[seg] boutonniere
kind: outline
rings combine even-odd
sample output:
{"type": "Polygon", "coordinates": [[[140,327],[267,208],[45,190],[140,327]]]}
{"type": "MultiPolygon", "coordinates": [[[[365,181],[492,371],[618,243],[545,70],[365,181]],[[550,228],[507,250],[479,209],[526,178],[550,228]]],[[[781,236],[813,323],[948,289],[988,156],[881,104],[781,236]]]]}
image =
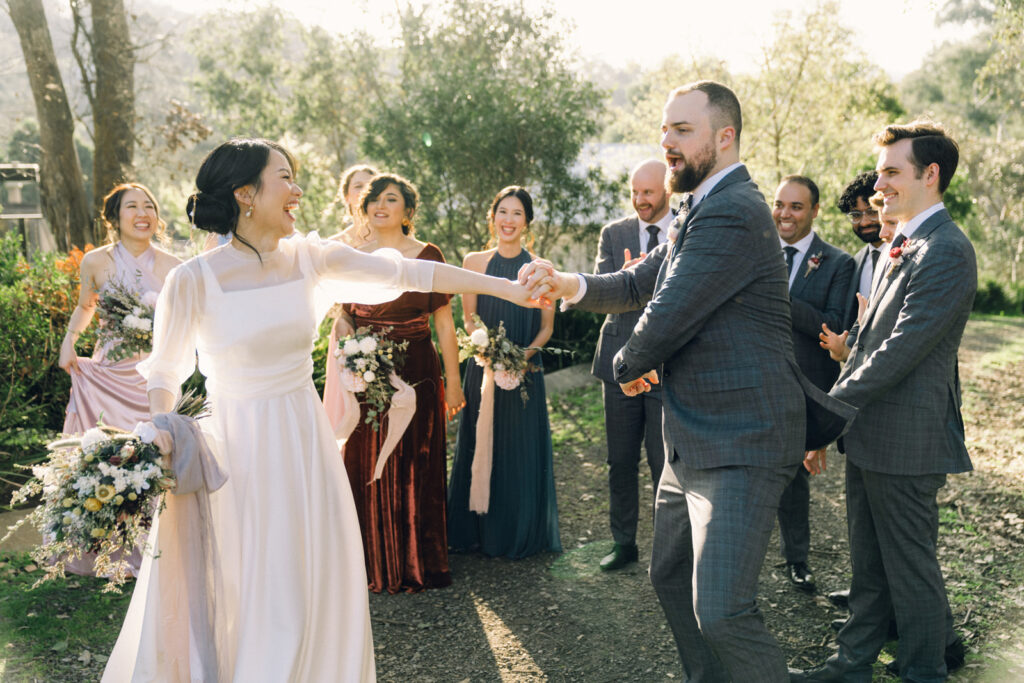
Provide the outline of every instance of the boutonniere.
{"type": "Polygon", "coordinates": [[[807,266],[803,277],[806,278],[821,266],[824,256],[823,252],[819,250],[819,252],[809,257],[807,261],[807,266]]]}
{"type": "Polygon", "coordinates": [[[919,243],[913,240],[906,239],[900,246],[890,248],[889,252],[890,266],[887,276],[891,277],[895,275],[903,264],[919,247],[919,243]]]}

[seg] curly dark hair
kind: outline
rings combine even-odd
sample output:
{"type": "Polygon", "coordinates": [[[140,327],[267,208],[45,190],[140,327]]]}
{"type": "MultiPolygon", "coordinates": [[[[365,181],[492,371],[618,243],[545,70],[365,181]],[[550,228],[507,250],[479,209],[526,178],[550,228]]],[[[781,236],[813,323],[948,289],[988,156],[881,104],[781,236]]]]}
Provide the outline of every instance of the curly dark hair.
{"type": "Polygon", "coordinates": [[[857,197],[861,197],[867,204],[871,196],[875,193],[874,186],[878,179],[878,175],[877,171],[872,170],[859,173],[846,187],[843,191],[836,204],[839,210],[845,214],[856,209],[857,201],[857,197]]]}

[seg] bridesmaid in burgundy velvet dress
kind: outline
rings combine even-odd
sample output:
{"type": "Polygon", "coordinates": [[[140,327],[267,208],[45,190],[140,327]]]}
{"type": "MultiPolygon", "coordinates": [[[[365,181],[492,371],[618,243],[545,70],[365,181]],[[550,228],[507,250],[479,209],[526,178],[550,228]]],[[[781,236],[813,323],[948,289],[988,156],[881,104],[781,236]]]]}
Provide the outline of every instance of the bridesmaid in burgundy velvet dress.
{"type": "MultiPolygon", "coordinates": [[[[350,334],[356,327],[393,328],[392,338],[410,341],[401,377],[416,389],[416,413],[395,450],[391,454],[379,481],[370,482],[384,434],[362,420],[345,444],[344,457],[363,535],[369,589],[375,592],[413,592],[450,585],[446,528],[446,448],[445,415],[454,416],[465,403],[460,381],[455,326],[447,294],[409,292],[383,305],[345,305],[339,333],[350,334]],[[441,363],[431,338],[429,320],[432,315],[444,359],[445,384],[441,378],[441,363]]],[[[360,249],[370,252],[380,248],[396,248],[405,257],[444,262],[443,254],[435,245],[421,242],[411,236],[413,215],[418,197],[415,187],[399,175],[383,174],[373,177],[360,206],[377,238],[360,249]]]]}

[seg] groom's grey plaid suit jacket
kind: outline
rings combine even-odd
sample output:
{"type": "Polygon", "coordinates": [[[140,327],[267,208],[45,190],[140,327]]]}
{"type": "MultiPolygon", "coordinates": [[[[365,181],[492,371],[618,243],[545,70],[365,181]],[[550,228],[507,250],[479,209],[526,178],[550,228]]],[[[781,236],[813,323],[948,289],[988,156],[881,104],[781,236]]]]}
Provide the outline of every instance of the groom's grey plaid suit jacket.
{"type": "Polygon", "coordinates": [[[776,467],[802,461],[805,435],[805,391],[809,383],[800,374],[794,359],[786,266],[768,205],[743,166],[728,174],[682,221],[681,231],[670,253],[663,244],[636,267],[608,275],[584,275],[588,290],[578,305],[585,310],[607,313],[636,309],[651,298],[630,339],[615,358],[616,382],[627,382],[658,368],[663,386],[664,434],[670,460],[678,455],[688,467],[703,468],[739,465],[776,467]]]}

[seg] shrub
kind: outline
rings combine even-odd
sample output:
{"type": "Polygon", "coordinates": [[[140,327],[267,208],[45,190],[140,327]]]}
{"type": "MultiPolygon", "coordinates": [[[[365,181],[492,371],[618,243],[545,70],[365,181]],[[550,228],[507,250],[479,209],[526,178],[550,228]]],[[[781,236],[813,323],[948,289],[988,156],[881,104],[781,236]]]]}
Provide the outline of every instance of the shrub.
{"type": "MultiPolygon", "coordinates": [[[[38,254],[30,262],[21,256],[18,236],[10,233],[0,238],[0,320],[4,320],[0,332],[0,478],[9,482],[26,478],[12,464],[36,461],[46,454],[42,444],[62,428],[71,379],[57,365],[59,350],[70,316],[77,302],[79,266],[83,252],[77,250],[63,258],[55,254],[38,254]]],[[[87,332],[79,342],[79,353],[90,351],[94,336],[87,332]]]]}
{"type": "Polygon", "coordinates": [[[1014,289],[1011,284],[1009,291],[996,281],[988,280],[979,287],[976,293],[973,308],[974,312],[1002,315],[1019,315],[1024,312],[1024,289],[1014,289]]]}

